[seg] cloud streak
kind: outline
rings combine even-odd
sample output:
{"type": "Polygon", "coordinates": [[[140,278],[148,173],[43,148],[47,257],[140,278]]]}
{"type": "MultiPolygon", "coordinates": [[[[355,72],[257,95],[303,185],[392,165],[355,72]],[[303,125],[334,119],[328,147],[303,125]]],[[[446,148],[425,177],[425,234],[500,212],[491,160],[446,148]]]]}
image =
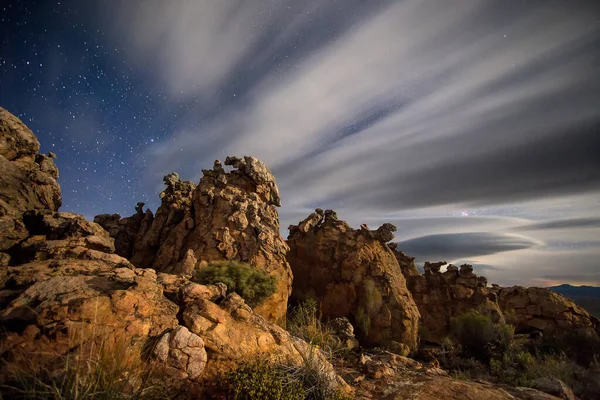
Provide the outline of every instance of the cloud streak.
{"type": "Polygon", "coordinates": [[[511,235],[486,232],[471,232],[467,233],[445,234],[430,235],[403,241],[398,243],[399,248],[403,251],[416,257],[420,262],[429,261],[464,259],[471,257],[496,254],[502,252],[527,249],[541,244],[532,239],[524,236],[511,235]]]}

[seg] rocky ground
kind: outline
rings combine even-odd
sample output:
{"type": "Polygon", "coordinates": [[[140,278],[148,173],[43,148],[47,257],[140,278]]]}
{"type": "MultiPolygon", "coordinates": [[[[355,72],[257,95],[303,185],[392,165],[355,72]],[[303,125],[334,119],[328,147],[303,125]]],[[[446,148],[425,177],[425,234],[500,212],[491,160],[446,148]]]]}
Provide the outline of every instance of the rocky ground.
{"type": "MultiPolygon", "coordinates": [[[[358,231],[336,217],[336,212],[319,210],[291,228],[287,243],[281,236],[277,208],[281,205],[275,178],[262,162],[252,157],[228,157],[224,166],[217,160],[197,184],[180,180],[177,174],[166,175],[161,207],[154,214],[139,202],[134,215],[123,218],[117,214],[102,214],[91,222],[76,214],[60,212],[61,196],[53,154],[38,154],[39,144],[34,134],[16,117],[0,107],[0,357],[4,365],[0,373],[3,394],[20,373],[43,370],[55,375],[65,369],[65,363],[97,348],[121,349],[116,357],[159,368],[161,381],[177,382],[189,396],[219,397],[219,380],[255,357],[297,367],[311,363],[331,391],[362,399],[529,399],[574,398],[568,388],[541,387],[544,391],[450,378],[434,359],[421,363],[405,356],[418,353],[420,343],[435,342],[448,335],[452,318],[474,308],[498,322],[511,321],[521,332],[575,330],[599,334],[599,321],[564,297],[544,289],[488,287],[485,278],[474,275],[471,266],[448,266],[446,272],[439,272],[443,263],[427,264],[423,276],[417,272],[413,260],[390,245],[395,227],[387,223],[374,231],[363,225],[358,231]],[[285,328],[289,298],[294,304],[309,297],[316,300],[323,319],[345,318],[354,331],[339,335],[345,343],[361,344],[341,357],[330,358],[315,345],[290,334],[285,328]],[[236,293],[229,293],[223,284],[198,284],[192,276],[215,261],[233,260],[245,263],[275,279],[276,289],[253,309],[236,293]]],[[[114,378],[125,381],[132,392],[142,383],[128,375],[114,378]]]]}

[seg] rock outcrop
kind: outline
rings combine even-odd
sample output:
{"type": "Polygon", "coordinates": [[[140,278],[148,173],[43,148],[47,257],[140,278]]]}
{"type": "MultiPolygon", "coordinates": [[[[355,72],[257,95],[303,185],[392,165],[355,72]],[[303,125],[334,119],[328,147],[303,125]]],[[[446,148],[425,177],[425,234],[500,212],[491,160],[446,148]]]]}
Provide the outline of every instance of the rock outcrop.
{"type": "Polygon", "coordinates": [[[446,271],[441,272],[441,268],[447,262],[424,263],[424,275],[419,273],[414,263],[414,259],[399,251],[396,243],[388,245],[395,254],[407,284],[421,315],[421,340],[440,343],[449,333],[450,323],[453,318],[472,310],[476,310],[482,314],[490,316],[493,322],[505,322],[513,325],[519,334],[533,331],[550,332],[559,332],[568,329],[585,329],[600,334],[600,322],[566,297],[544,288],[525,288],[517,286],[509,288],[503,288],[497,285],[487,286],[487,278],[475,275],[471,265],[465,264],[458,268],[451,264],[447,266],[446,271]]]}
{"type": "Polygon", "coordinates": [[[48,211],[32,211],[25,214],[24,223],[31,235],[14,250],[13,260],[19,264],[8,266],[0,282],[0,324],[5,334],[1,341],[0,352],[5,359],[18,359],[19,355],[27,357],[38,368],[60,368],[63,357],[85,353],[98,346],[115,346],[119,343],[126,343],[131,356],[139,359],[143,348],[149,339],[179,325],[177,317],[178,307],[165,297],[153,269],[137,270],[125,259],[113,253],[114,249],[113,240],[100,226],[74,214],[48,211]]]}
{"type": "Polygon", "coordinates": [[[407,286],[394,255],[385,243],[393,238],[394,225],[386,224],[376,230],[369,230],[364,224],[360,230],[353,229],[345,222],[337,219],[335,212],[318,210],[295,226],[290,226],[288,259],[294,273],[293,296],[296,300],[311,298],[317,299],[322,315],[327,318],[347,317],[355,328],[358,340],[363,345],[385,346],[401,353],[406,353],[416,348],[419,313],[407,286]]]}
{"type": "MultiPolygon", "coordinates": [[[[255,357],[284,361],[291,365],[301,366],[308,360],[317,364],[333,388],[346,386],[319,351],[256,313],[236,294],[227,295],[224,285],[200,285],[178,275],[158,273],[153,269],[137,269],[125,259],[113,253],[112,238],[97,224],[86,221],[80,216],[68,213],[38,212],[25,223],[33,235],[23,242],[19,260],[27,261],[17,266],[9,266],[0,281],[0,325],[5,334],[0,343],[0,357],[17,360],[25,356],[39,368],[60,368],[59,358],[79,354],[99,345],[112,346],[126,342],[129,357],[140,359],[144,350],[151,344],[153,358],[163,363],[168,375],[210,385],[218,381],[218,377],[255,357]]],[[[20,366],[12,364],[13,369],[20,366]]]]}
{"type": "MultiPolygon", "coordinates": [[[[227,173],[218,161],[212,170],[206,170],[199,185],[182,181],[175,173],[166,176],[161,208],[154,215],[138,204],[135,215],[122,219],[118,214],[98,216],[93,223],[74,213],[59,212],[60,190],[56,181],[58,172],[49,156],[39,155],[37,138],[15,117],[0,108],[0,360],[0,388],[6,389],[12,374],[23,373],[24,366],[60,378],[69,364],[83,365],[80,375],[95,364],[84,358],[102,350],[112,361],[135,360],[144,367],[156,362],[161,380],[177,381],[185,387],[199,389],[193,395],[212,390],[223,375],[256,358],[286,363],[291,369],[319,371],[321,383],[359,399],[418,397],[422,399],[556,399],[537,390],[450,379],[437,365],[426,366],[400,355],[416,347],[418,310],[405,281],[414,282],[414,294],[428,314],[441,313],[436,302],[425,298],[424,287],[452,297],[461,307],[495,301],[496,294],[505,313],[512,313],[522,330],[598,329],[597,321],[559,295],[534,288],[486,288],[485,279],[473,275],[470,265],[440,273],[442,263],[426,264],[423,277],[416,270],[413,259],[386,246],[396,228],[386,223],[376,230],[351,228],[331,211],[319,210],[290,230],[290,261],[298,273],[294,288],[296,297],[317,297],[322,312],[347,348],[356,347],[352,323],[356,324],[362,344],[386,346],[395,353],[376,350],[360,354],[355,351],[332,366],[321,351],[271,322],[284,316],[293,276],[285,257],[288,247],[280,236],[276,207],[281,205],[274,178],[264,164],[252,157],[226,159],[234,169],[227,173]],[[214,260],[242,260],[280,279],[278,292],[253,311],[235,292],[228,295],[224,284],[202,285],[188,280],[190,272],[214,260]],[[354,384],[352,390],[341,376],[354,384]]],[[[536,381],[535,386],[569,399],[572,394],[560,381],[536,381]]],[[[114,378],[134,391],[142,382],[128,369],[114,378]]]]}
{"type": "Polygon", "coordinates": [[[548,289],[533,287],[526,288],[518,286],[503,288],[495,286],[491,289],[498,297],[498,302],[508,322],[514,325],[516,332],[522,332],[541,331],[545,333],[554,332],[560,333],[570,330],[588,330],[600,335],[600,322],[586,311],[567,298],[548,289]]]}
{"type": "Polygon", "coordinates": [[[493,322],[503,322],[504,318],[497,301],[497,296],[487,288],[487,278],[473,274],[473,267],[467,264],[461,265],[460,270],[450,263],[444,273],[439,271],[447,262],[425,263],[423,276],[419,273],[414,264],[414,259],[397,250],[397,244],[391,244],[390,247],[398,260],[402,272],[406,278],[407,286],[412,295],[421,315],[421,340],[433,342],[440,342],[449,334],[451,319],[472,310],[476,310],[483,314],[491,317],[493,322]]]}
{"type": "Polygon", "coordinates": [[[160,272],[190,275],[196,267],[212,261],[237,260],[247,263],[266,272],[277,279],[277,291],[254,309],[270,321],[284,322],[288,298],[291,291],[292,273],[285,256],[288,248],[280,233],[277,209],[280,205],[280,199],[274,176],[262,162],[252,157],[228,157],[224,164],[234,168],[227,173],[219,160],[215,161],[213,169],[203,171],[204,176],[198,185],[180,179],[177,174],[169,174],[163,179],[167,187],[161,194],[162,203],[155,216],[141,213],[141,209],[132,217],[121,219],[117,216],[103,215],[96,217],[96,221],[106,228],[115,240],[119,254],[126,255],[136,267],[151,267],[160,272]]]}
{"type": "MultiPolygon", "coordinates": [[[[57,182],[58,170],[53,162],[54,154],[45,155],[39,154],[40,144],[34,135],[17,117],[0,107],[0,233],[0,252],[5,252],[27,237],[28,233],[21,222],[21,213],[30,210],[47,210],[56,211],[61,205],[60,187],[57,182]]],[[[7,263],[9,257],[4,254],[0,253],[0,266],[7,263]]]]}
{"type": "MultiPolygon", "coordinates": [[[[51,196],[28,162],[39,146],[33,134],[17,120],[2,113],[2,133],[0,144],[3,156],[20,180],[5,180],[1,199],[3,212],[19,224],[23,234],[2,253],[0,274],[0,357],[4,363],[0,373],[0,385],[26,365],[54,374],[60,372],[68,362],[98,351],[116,351],[119,344],[123,345],[118,357],[161,363],[166,375],[190,382],[208,381],[246,362],[252,357],[276,357],[298,367],[310,360],[325,374],[332,388],[346,387],[320,351],[255,313],[237,294],[226,295],[225,285],[199,285],[180,275],[160,273],[151,268],[137,268],[115,252],[115,239],[97,223],[87,221],[80,215],[57,211],[59,203],[47,199],[60,199],[59,186],[48,185],[57,191],[51,196]]],[[[128,219],[107,215],[97,217],[117,239],[119,253],[131,256],[145,244],[153,223],[164,221],[163,227],[180,228],[177,217],[186,216],[195,220],[191,228],[207,227],[207,232],[195,232],[192,228],[187,234],[198,236],[197,249],[225,257],[224,253],[235,251],[235,256],[282,274],[289,290],[291,275],[283,254],[287,248],[279,235],[275,206],[280,203],[273,178],[259,161],[248,158],[227,160],[238,170],[223,175],[217,171],[206,171],[208,178],[201,184],[203,192],[194,193],[195,185],[181,183],[174,174],[167,177],[168,189],[163,195],[164,204],[177,205],[183,214],[165,211],[166,218],[142,212],[142,204],[138,204],[136,215],[128,219]],[[217,235],[211,236],[213,227],[222,234],[231,226],[233,241],[224,246],[217,235]],[[240,223],[248,215],[248,226],[241,228],[240,223]],[[223,183],[230,178],[232,185],[212,187],[223,183]],[[192,200],[197,201],[198,209],[192,208],[192,200]],[[219,209],[231,212],[221,215],[219,209]]],[[[167,250],[160,241],[156,255],[166,256],[167,250]]],[[[0,230],[0,240],[6,241],[11,232],[0,230]]],[[[173,236],[167,234],[163,239],[173,247],[173,236]]],[[[188,248],[184,254],[188,260],[196,254],[188,248]]],[[[280,306],[285,309],[287,290],[280,306]]]]}

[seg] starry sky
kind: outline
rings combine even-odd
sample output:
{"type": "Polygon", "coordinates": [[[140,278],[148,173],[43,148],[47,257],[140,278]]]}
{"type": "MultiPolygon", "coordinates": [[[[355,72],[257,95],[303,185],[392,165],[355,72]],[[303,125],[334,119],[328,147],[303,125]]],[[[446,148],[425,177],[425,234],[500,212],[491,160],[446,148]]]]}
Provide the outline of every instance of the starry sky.
{"type": "Polygon", "coordinates": [[[229,155],[254,155],[268,164],[277,180],[282,196],[282,234],[317,207],[332,208],[353,226],[365,223],[374,228],[386,221],[397,225],[400,248],[422,261],[470,262],[493,283],[546,286],[561,283],[600,285],[600,4],[595,1],[503,1],[255,0],[192,0],[28,1],[6,0],[0,3],[0,105],[21,118],[37,135],[44,151],[57,153],[64,210],[92,217],[101,213],[131,214],[138,200],[157,210],[163,175],[175,171],[184,179],[199,181],[202,169],[229,155]]]}

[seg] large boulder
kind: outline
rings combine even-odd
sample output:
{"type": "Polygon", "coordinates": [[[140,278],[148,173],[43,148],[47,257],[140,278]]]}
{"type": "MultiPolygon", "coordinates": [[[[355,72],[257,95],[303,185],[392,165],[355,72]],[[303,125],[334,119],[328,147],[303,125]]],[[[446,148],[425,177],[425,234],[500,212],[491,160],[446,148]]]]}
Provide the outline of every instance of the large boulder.
{"type": "Polygon", "coordinates": [[[292,272],[286,260],[287,245],[281,236],[277,209],[280,205],[280,199],[275,179],[267,167],[254,157],[242,158],[228,157],[225,164],[234,168],[228,173],[217,159],[212,170],[203,170],[203,177],[198,185],[182,180],[174,173],[163,178],[167,188],[161,193],[162,203],[155,216],[131,217],[125,220],[104,215],[96,217],[96,221],[105,227],[116,241],[116,249],[123,249],[120,254],[130,254],[130,261],[137,267],[151,267],[160,272],[189,275],[199,266],[215,261],[238,260],[264,271],[277,279],[276,292],[254,308],[268,320],[284,323],[288,298],[291,292],[292,272]],[[131,228],[136,226],[138,219],[140,228],[137,232],[131,228]]]}
{"type": "Polygon", "coordinates": [[[425,263],[423,276],[419,273],[414,264],[414,259],[397,250],[397,246],[394,244],[390,246],[401,266],[401,270],[406,279],[407,286],[412,295],[421,315],[420,328],[420,339],[431,342],[441,342],[450,332],[451,319],[472,310],[476,310],[480,313],[491,317],[493,322],[504,322],[504,318],[497,301],[497,295],[488,289],[486,277],[474,275],[472,265],[465,264],[458,268],[450,263],[445,272],[440,272],[441,267],[447,264],[445,262],[425,263]]]}
{"type": "Polygon", "coordinates": [[[593,317],[585,310],[569,299],[546,288],[513,286],[508,288],[494,287],[493,291],[498,295],[498,302],[508,322],[514,325],[516,332],[522,332],[541,331],[545,333],[558,333],[573,330],[586,330],[600,334],[600,324],[597,318],[593,317]]]}
{"type": "Polygon", "coordinates": [[[57,211],[61,204],[60,188],[57,182],[58,171],[52,159],[55,156],[51,153],[48,155],[38,154],[40,144],[32,132],[17,117],[0,107],[0,252],[5,252],[28,236],[27,230],[23,226],[20,217],[23,212],[30,210],[46,210],[57,211]]]}
{"type": "Polygon", "coordinates": [[[369,230],[364,224],[360,230],[353,229],[345,222],[337,219],[335,212],[318,210],[295,226],[290,226],[288,260],[294,273],[293,297],[297,302],[307,298],[317,299],[322,315],[327,318],[347,317],[355,328],[357,337],[362,345],[383,346],[405,353],[416,348],[419,312],[408,289],[396,258],[385,243],[393,238],[394,225],[386,224],[376,230],[369,230]]]}

